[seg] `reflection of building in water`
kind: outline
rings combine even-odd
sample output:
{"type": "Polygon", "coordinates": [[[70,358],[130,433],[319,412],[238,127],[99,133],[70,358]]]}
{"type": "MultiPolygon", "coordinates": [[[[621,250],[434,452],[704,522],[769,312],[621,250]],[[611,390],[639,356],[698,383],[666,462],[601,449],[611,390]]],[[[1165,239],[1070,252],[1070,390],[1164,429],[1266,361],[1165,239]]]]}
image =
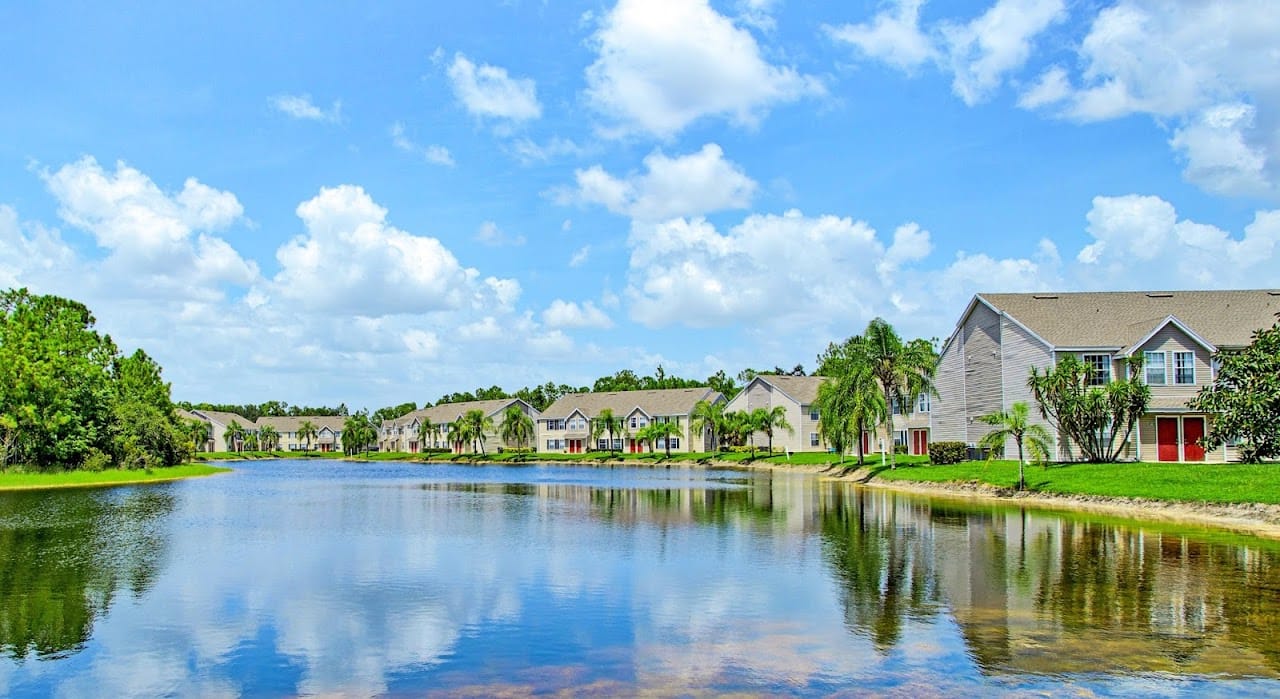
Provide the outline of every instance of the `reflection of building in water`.
{"type": "Polygon", "coordinates": [[[851,491],[860,506],[861,531],[840,527],[845,550],[856,547],[863,560],[838,564],[834,572],[848,584],[849,604],[906,608],[884,581],[895,579],[892,566],[876,560],[895,548],[904,533],[928,543],[910,549],[930,554],[923,577],[936,583],[939,596],[958,625],[973,658],[985,672],[1085,673],[1090,672],[1148,672],[1280,676],[1280,633],[1272,622],[1280,610],[1280,562],[1275,553],[1237,546],[1199,542],[1180,535],[1114,524],[1078,520],[1062,515],[967,504],[956,505],[884,495],[867,499],[851,491]],[[880,586],[861,586],[847,571],[860,567],[873,569],[862,578],[879,576],[880,586]],[[860,541],[868,532],[881,536],[877,542],[860,541]],[[928,504],[903,508],[903,500],[928,504]]]}

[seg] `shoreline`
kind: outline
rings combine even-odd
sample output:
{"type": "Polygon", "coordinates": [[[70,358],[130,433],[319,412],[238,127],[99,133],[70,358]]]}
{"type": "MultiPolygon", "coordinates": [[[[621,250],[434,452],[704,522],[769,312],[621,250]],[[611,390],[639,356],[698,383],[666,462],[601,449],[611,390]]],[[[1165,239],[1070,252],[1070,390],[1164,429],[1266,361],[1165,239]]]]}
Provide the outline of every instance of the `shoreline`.
{"type": "MultiPolygon", "coordinates": [[[[132,478],[124,480],[106,480],[83,482],[62,482],[13,485],[3,483],[4,474],[0,474],[0,494],[4,493],[85,488],[98,488],[133,485],[142,485],[173,482],[216,475],[233,471],[230,467],[213,466],[208,464],[183,464],[183,466],[198,465],[212,469],[205,472],[146,478],[132,478]]],[[[29,474],[55,478],[60,474],[29,474]]]]}
{"type": "MultiPolygon", "coordinates": [[[[565,465],[595,467],[637,466],[652,468],[680,467],[708,469],[712,468],[809,474],[825,480],[909,494],[922,495],[1046,510],[1090,513],[1141,522],[1191,525],[1215,528],[1233,533],[1280,540],[1280,505],[1260,503],[1217,503],[1155,500],[1146,498],[1046,493],[1030,491],[1021,492],[978,482],[937,482],[873,479],[870,467],[843,467],[837,464],[795,465],[712,460],[705,463],[690,461],[645,462],[633,460],[567,461],[534,459],[518,462],[480,459],[469,459],[458,463],[478,465],[565,465]]],[[[407,461],[426,465],[447,461],[407,461]]]]}

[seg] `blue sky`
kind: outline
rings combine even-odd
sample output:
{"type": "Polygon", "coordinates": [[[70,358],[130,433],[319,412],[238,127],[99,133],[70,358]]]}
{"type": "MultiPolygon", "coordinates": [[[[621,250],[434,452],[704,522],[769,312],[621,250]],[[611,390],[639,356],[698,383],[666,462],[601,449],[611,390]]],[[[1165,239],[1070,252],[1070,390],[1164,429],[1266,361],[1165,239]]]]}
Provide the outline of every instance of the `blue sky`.
{"type": "Polygon", "coordinates": [[[548,380],[581,385],[622,368],[697,377],[749,367],[811,365],[826,343],[858,332],[878,314],[910,336],[945,337],[973,292],[992,291],[1276,287],[1280,220],[1280,16],[1269,2],[1000,0],[807,3],[790,0],[625,0],[614,3],[44,3],[1,6],[0,287],[21,286],[83,300],[124,350],[142,346],[162,363],[178,399],[242,402],[268,400],[374,407],[497,384],[510,390],[548,380]]]}

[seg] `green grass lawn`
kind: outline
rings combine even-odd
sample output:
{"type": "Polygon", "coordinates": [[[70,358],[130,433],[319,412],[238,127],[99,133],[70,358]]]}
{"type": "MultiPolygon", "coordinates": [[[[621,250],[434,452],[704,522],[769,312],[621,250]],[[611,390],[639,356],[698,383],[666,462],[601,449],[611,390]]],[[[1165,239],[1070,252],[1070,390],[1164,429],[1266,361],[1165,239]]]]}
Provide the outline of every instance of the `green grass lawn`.
{"type": "MultiPolygon", "coordinates": [[[[1065,463],[1049,465],[1047,469],[1028,464],[1025,471],[1028,490],[1043,493],[1147,498],[1157,500],[1220,503],[1280,503],[1280,465],[1140,463],[1101,464],[1065,463]]],[[[914,464],[891,470],[877,466],[873,468],[873,480],[886,481],[956,482],[979,482],[1010,488],[1016,487],[1018,466],[1016,461],[971,461],[952,465],[914,464]]]]}
{"type": "Polygon", "coordinates": [[[231,469],[202,464],[189,464],[166,468],[157,468],[149,471],[109,469],[98,472],[82,471],[72,471],[45,473],[10,472],[0,473],[0,491],[57,488],[103,486],[166,481],[201,476],[230,471],[231,469]]]}

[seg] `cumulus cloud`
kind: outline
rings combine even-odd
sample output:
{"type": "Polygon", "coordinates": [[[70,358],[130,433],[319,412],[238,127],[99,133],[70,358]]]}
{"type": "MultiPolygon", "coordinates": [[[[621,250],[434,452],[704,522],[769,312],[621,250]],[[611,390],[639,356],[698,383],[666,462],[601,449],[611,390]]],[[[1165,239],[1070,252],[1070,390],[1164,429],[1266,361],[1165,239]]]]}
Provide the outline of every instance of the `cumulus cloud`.
{"type": "Polygon", "coordinates": [[[644,159],[645,173],[616,178],[597,166],[575,172],[576,188],[561,200],[601,205],[616,213],[643,220],[656,220],[681,216],[699,215],[719,210],[747,208],[758,186],[735,164],[724,159],[722,150],[717,144],[707,144],[698,152],[672,158],[656,151],[644,159]]]}
{"type": "Polygon", "coordinates": [[[408,138],[405,133],[404,125],[400,122],[395,122],[390,129],[393,145],[401,151],[423,157],[427,162],[448,167],[453,167],[455,162],[450,152],[446,147],[436,144],[421,146],[408,138]]]}
{"type": "Polygon", "coordinates": [[[178,192],[170,194],[161,190],[149,177],[120,161],[113,172],[106,171],[91,155],[52,171],[41,171],[40,175],[59,205],[58,214],[66,223],[91,233],[98,245],[110,252],[104,266],[121,277],[121,287],[130,279],[135,283],[154,283],[175,290],[205,284],[228,283],[247,286],[259,278],[257,265],[242,258],[227,242],[211,234],[226,229],[243,218],[243,208],[234,194],[210,187],[190,177],[178,192]]]}
{"type": "Polygon", "coordinates": [[[612,123],[609,133],[644,133],[663,138],[673,136],[694,121],[707,117],[725,117],[735,124],[754,126],[772,106],[825,92],[819,80],[788,67],[767,63],[753,34],[711,8],[706,0],[622,0],[602,18],[592,40],[599,56],[586,70],[587,101],[612,123]]]}
{"type": "Polygon", "coordinates": [[[1117,197],[1096,196],[1087,217],[1087,232],[1094,239],[1077,254],[1081,283],[1102,288],[1123,288],[1166,287],[1170,278],[1180,279],[1183,285],[1206,288],[1272,287],[1280,282],[1274,261],[1280,249],[1280,210],[1259,211],[1238,238],[1217,227],[1179,218],[1173,205],[1159,197],[1131,194],[1117,197]]]}
{"type": "Polygon", "coordinates": [[[526,241],[525,237],[521,235],[512,236],[505,233],[494,221],[483,221],[476,234],[475,239],[485,245],[491,247],[516,246],[524,245],[526,241]]]}
{"type": "Polygon", "coordinates": [[[984,100],[1001,84],[1008,73],[1022,67],[1030,57],[1033,39],[1054,23],[1062,21],[1066,16],[1064,0],[998,0],[986,13],[964,25],[943,25],[942,32],[947,45],[949,61],[954,75],[953,90],[966,104],[972,105],[984,100]]]}
{"type": "Polygon", "coordinates": [[[543,323],[550,328],[609,328],[614,325],[607,315],[589,300],[581,304],[556,299],[542,313],[543,323]]]}
{"type": "Polygon", "coordinates": [[[456,309],[470,305],[479,297],[494,298],[490,288],[478,282],[478,270],[462,267],[452,253],[436,238],[411,234],[386,223],[387,212],[359,186],[345,185],[322,189],[316,196],[296,207],[307,233],[286,243],[275,254],[282,268],[270,284],[275,294],[303,308],[374,316],[398,313],[412,313],[456,309]]]}
{"type": "Polygon", "coordinates": [[[824,30],[832,39],[855,46],[866,57],[883,61],[899,69],[909,72],[938,57],[938,53],[930,39],[920,28],[920,10],[925,0],[900,0],[894,7],[881,11],[869,22],[836,26],[825,26],[824,30]]]}
{"type": "Polygon", "coordinates": [[[1268,0],[1240,0],[1230,3],[1188,3],[1169,0],[1122,0],[1098,13],[1077,49],[1081,70],[1073,78],[1060,68],[1051,70],[1023,96],[1023,107],[1047,110],[1052,115],[1085,122],[1108,120],[1135,114],[1147,114],[1175,129],[1170,143],[1185,163],[1184,178],[1213,193],[1240,195],[1275,194],[1280,186],[1280,141],[1274,135],[1280,127],[1280,52],[1275,51],[1275,37],[1280,35],[1280,14],[1268,0]]]}
{"type": "Polygon", "coordinates": [[[527,78],[512,78],[505,68],[484,64],[477,65],[458,52],[446,72],[456,96],[471,114],[478,117],[501,119],[517,122],[527,121],[541,116],[541,106],[537,98],[535,81],[527,78]]]}
{"type": "Polygon", "coordinates": [[[578,267],[584,264],[589,260],[591,249],[589,245],[585,245],[574,252],[568,263],[570,267],[578,267]]]}
{"type": "Polygon", "coordinates": [[[341,101],[335,100],[327,110],[321,108],[313,103],[311,96],[306,94],[298,95],[283,94],[272,97],[269,101],[273,109],[294,119],[329,122],[334,123],[341,121],[341,101]]]}

